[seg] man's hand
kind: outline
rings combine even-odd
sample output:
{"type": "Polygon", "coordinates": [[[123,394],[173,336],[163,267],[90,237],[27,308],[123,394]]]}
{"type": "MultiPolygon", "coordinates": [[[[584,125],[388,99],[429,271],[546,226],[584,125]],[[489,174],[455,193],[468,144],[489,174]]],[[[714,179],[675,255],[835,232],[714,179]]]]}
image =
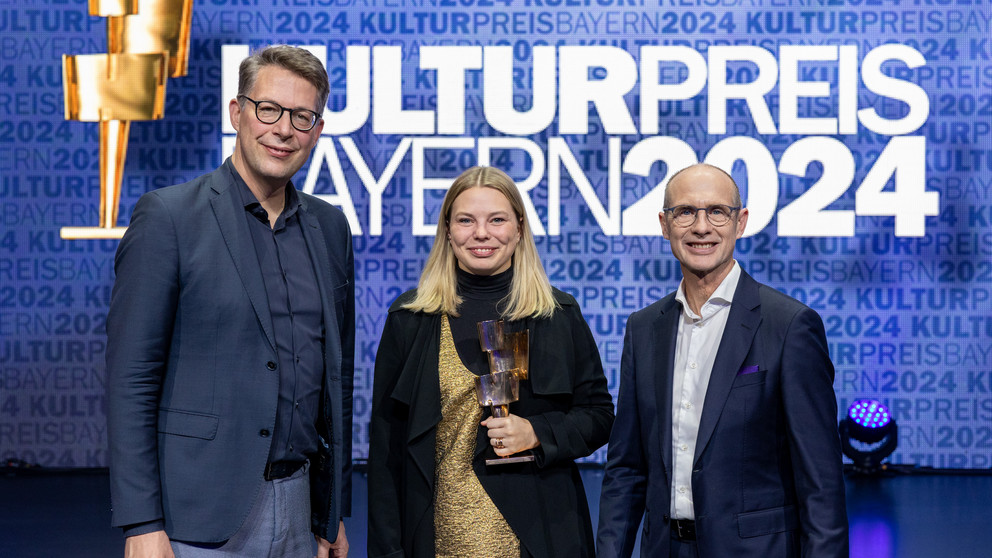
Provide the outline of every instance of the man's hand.
{"type": "Polygon", "coordinates": [[[125,558],[175,558],[169,539],[165,531],[160,530],[140,535],[130,536],[125,539],[125,558]]]}
{"type": "Polygon", "coordinates": [[[320,537],[315,535],[318,545],[317,558],[347,558],[349,547],[345,531],[344,521],[340,522],[336,540],[332,543],[320,537]]]}

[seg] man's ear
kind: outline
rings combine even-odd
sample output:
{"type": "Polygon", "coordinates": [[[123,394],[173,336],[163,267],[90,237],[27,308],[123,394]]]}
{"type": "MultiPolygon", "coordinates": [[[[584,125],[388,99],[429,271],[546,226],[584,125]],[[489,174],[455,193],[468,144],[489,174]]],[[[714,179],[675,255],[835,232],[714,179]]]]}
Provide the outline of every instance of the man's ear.
{"type": "Polygon", "coordinates": [[[739,210],[739,213],[737,225],[736,238],[740,239],[745,231],[748,218],[748,212],[747,208],[743,208],[739,210]]]}
{"type": "Polygon", "coordinates": [[[316,145],[320,139],[322,130],[324,126],[324,120],[321,118],[319,118],[315,126],[310,130],[311,137],[310,142],[309,149],[313,149],[316,145]]]}
{"type": "Polygon", "coordinates": [[[237,99],[232,99],[229,103],[229,115],[232,127],[234,128],[236,132],[239,132],[240,122],[240,115],[242,111],[241,105],[237,99]]]}

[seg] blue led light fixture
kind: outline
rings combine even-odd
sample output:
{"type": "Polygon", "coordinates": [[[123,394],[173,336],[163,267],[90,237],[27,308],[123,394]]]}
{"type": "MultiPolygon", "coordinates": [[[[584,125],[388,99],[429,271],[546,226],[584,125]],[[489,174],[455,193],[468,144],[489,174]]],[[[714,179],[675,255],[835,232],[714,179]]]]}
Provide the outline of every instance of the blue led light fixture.
{"type": "Polygon", "coordinates": [[[848,409],[845,418],[840,421],[839,428],[843,453],[852,460],[856,472],[872,474],[886,469],[882,462],[897,448],[898,428],[887,407],[879,401],[871,399],[860,399],[853,402],[848,409]]]}

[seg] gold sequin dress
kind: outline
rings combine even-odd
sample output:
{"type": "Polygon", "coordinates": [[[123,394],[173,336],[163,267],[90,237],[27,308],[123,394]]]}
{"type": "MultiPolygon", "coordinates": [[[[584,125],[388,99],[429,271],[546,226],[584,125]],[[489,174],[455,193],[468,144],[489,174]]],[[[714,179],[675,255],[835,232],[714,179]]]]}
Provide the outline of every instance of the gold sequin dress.
{"type": "Polygon", "coordinates": [[[480,483],[472,468],[472,460],[476,446],[477,433],[483,412],[476,399],[474,381],[475,375],[464,366],[456,350],[447,316],[442,318],[439,363],[442,419],[437,427],[435,467],[435,550],[437,558],[520,558],[519,541],[480,483]]]}

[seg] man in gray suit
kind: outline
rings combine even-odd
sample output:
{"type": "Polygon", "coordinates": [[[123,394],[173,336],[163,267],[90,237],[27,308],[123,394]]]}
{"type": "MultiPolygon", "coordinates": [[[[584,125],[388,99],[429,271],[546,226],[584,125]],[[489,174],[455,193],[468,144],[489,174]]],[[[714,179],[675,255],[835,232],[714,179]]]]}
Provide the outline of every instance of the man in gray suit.
{"type": "Polygon", "coordinates": [[[660,218],[663,232],[682,268],[683,278],[678,290],[628,318],[621,364],[620,389],[601,495],[597,549],[598,558],[629,558],[643,517],[641,556],[645,558],[847,558],[849,542],[836,401],[832,386],[834,369],[830,361],[822,320],[813,310],[748,276],[733,257],[735,241],[743,235],[748,215],[732,177],[715,167],[701,163],[682,170],[670,178],[660,218]]]}
{"type": "Polygon", "coordinates": [[[237,133],[234,154],[219,168],[188,183],[149,192],[140,198],[115,257],[116,280],[108,318],[108,414],[113,525],[124,528],[127,557],[242,556],[312,557],[315,538],[319,557],[348,555],[342,518],[350,514],[351,433],[354,339],[354,271],[350,228],[340,210],[295,189],[290,179],[306,162],[320,135],[330,84],[321,61],[303,49],[274,45],[256,53],[240,64],[238,97],[229,102],[230,119],[237,133]]]}

